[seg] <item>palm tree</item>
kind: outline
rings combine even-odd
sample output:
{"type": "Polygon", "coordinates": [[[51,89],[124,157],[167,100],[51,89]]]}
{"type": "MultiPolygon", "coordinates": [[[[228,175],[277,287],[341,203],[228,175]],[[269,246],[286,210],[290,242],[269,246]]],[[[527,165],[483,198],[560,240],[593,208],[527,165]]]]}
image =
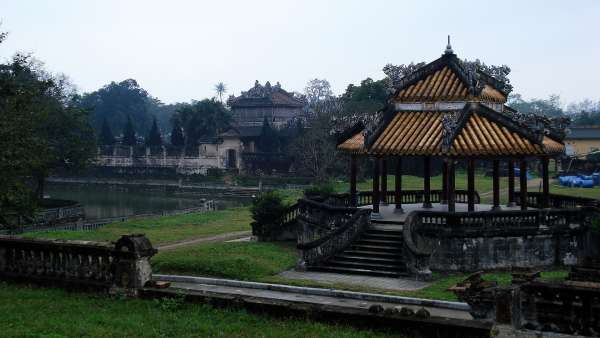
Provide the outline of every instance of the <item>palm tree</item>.
{"type": "Polygon", "coordinates": [[[214,87],[217,94],[221,103],[223,102],[222,99],[223,95],[227,92],[227,88],[225,84],[223,82],[219,82],[214,87]]]}

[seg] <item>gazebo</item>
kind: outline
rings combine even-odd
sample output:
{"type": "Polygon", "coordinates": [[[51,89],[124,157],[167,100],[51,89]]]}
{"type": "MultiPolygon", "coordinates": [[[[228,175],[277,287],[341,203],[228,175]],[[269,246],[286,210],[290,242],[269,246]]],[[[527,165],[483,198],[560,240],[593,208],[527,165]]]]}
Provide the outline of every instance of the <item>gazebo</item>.
{"type": "Polygon", "coordinates": [[[440,204],[448,207],[443,211],[456,212],[455,168],[458,161],[466,161],[467,175],[466,209],[470,212],[476,211],[475,170],[476,161],[492,161],[493,186],[492,211],[515,208],[515,163],[520,165],[518,205],[522,211],[528,209],[527,179],[527,160],[539,158],[542,170],[542,183],[541,208],[549,208],[549,159],[564,152],[563,136],[559,128],[554,129],[549,120],[541,117],[524,115],[506,106],[507,94],[502,83],[486,73],[461,61],[448,43],[444,54],[438,59],[418,69],[395,84],[396,91],[373,120],[365,126],[359,125],[348,131],[336,148],[350,155],[350,193],[353,207],[357,205],[357,188],[356,183],[358,158],[374,158],[372,202],[372,218],[380,218],[380,203],[395,203],[395,213],[403,213],[402,166],[403,158],[418,158],[423,164],[424,187],[422,194],[422,209],[432,209],[431,170],[432,158],[442,159],[442,186],[440,204]],[[506,160],[508,169],[508,206],[500,206],[500,162],[506,160]],[[388,162],[395,159],[395,187],[393,196],[388,196],[387,186],[388,162]]]}

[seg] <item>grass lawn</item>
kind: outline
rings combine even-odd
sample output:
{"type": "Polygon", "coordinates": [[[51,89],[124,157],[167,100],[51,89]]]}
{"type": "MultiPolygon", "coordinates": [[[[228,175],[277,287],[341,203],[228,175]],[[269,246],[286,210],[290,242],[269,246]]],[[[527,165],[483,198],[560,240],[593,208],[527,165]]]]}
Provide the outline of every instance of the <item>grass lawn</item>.
{"type": "Polygon", "coordinates": [[[295,265],[297,258],[295,251],[295,245],[290,243],[242,242],[220,242],[216,243],[209,243],[175,249],[158,253],[152,260],[153,272],[208,276],[245,280],[259,280],[265,277],[270,276],[291,268],[295,265]]]}
{"type": "Polygon", "coordinates": [[[25,286],[0,283],[0,314],[1,336],[8,337],[192,337],[391,337],[392,335],[365,330],[356,330],[348,326],[323,324],[296,318],[280,319],[252,314],[243,310],[217,309],[206,305],[190,304],[174,301],[127,299],[112,298],[102,295],[67,292],[59,289],[43,288],[30,288],[25,286]]]}
{"type": "Polygon", "coordinates": [[[574,188],[561,186],[557,184],[551,184],[550,188],[550,192],[554,194],[560,194],[581,197],[592,198],[596,199],[600,199],[600,187],[597,186],[592,188],[574,188]]]}
{"type": "Polygon", "coordinates": [[[222,210],[173,216],[162,216],[132,220],[110,224],[93,231],[70,231],[38,232],[24,233],[23,237],[46,238],[53,238],[75,240],[111,241],[117,240],[122,234],[145,233],[154,246],[179,241],[185,239],[209,236],[230,232],[250,230],[251,215],[247,207],[241,207],[222,210]]]}

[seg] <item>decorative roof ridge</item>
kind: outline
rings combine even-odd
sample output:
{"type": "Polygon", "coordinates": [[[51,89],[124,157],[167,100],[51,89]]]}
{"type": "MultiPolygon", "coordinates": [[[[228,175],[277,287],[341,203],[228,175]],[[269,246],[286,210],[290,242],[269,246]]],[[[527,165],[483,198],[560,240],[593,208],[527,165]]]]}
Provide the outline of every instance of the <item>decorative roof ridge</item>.
{"type": "Polygon", "coordinates": [[[365,125],[362,121],[358,121],[353,125],[351,127],[347,128],[341,132],[336,135],[336,146],[337,146],[346,141],[358,133],[364,130],[365,129],[365,125]]]}
{"type": "Polygon", "coordinates": [[[462,110],[457,110],[451,111],[451,114],[444,114],[441,119],[442,125],[442,152],[448,152],[453,144],[454,140],[466,124],[469,118],[472,114],[473,110],[471,103],[466,103],[462,110]]]}
{"type": "Polygon", "coordinates": [[[367,149],[371,147],[371,146],[385,129],[395,116],[396,112],[391,105],[387,105],[384,109],[380,110],[375,118],[366,125],[363,131],[365,147],[367,149]]]}

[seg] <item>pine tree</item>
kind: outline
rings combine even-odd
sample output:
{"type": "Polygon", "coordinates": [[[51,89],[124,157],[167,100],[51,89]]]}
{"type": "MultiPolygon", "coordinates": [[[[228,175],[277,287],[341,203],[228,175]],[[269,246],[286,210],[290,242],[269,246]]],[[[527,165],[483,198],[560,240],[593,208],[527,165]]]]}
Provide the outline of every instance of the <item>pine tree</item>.
{"type": "Polygon", "coordinates": [[[130,116],[128,116],[126,124],[123,131],[123,138],[122,143],[123,145],[134,146],[136,145],[136,136],[134,127],[130,116]]]}
{"type": "Polygon", "coordinates": [[[180,120],[176,117],[173,122],[173,128],[171,134],[171,143],[173,146],[180,147],[184,146],[185,142],[185,140],[180,120]]]}
{"type": "Polygon", "coordinates": [[[153,147],[161,146],[162,144],[162,140],[157,124],[156,117],[154,117],[153,123],[150,131],[148,136],[146,140],[146,146],[153,147]]]}
{"type": "Polygon", "coordinates": [[[116,142],[114,136],[106,119],[104,119],[103,122],[101,132],[99,139],[99,144],[102,145],[112,145],[116,142]]]}
{"type": "Polygon", "coordinates": [[[261,151],[266,152],[279,152],[280,142],[279,137],[276,130],[273,129],[268,121],[265,115],[263,122],[262,131],[261,129],[261,134],[258,141],[258,147],[261,151]]]}

